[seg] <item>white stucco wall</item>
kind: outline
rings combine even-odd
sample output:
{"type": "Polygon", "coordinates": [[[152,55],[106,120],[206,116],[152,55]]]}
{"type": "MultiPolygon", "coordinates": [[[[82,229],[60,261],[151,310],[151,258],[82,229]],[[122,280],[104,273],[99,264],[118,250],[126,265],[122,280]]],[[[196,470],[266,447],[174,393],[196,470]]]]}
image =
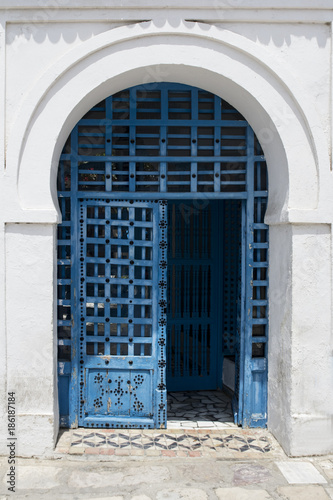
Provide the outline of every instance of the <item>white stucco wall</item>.
{"type": "Polygon", "coordinates": [[[332,271],[331,241],[332,237],[330,224],[276,225],[270,228],[270,268],[270,306],[268,425],[290,455],[310,455],[319,453],[332,453],[332,434],[331,425],[333,412],[332,383],[331,373],[332,367],[331,296],[329,292],[329,284],[332,271]],[[280,248],[280,252],[274,252],[274,248],[280,248]]]}
{"type": "Polygon", "coordinates": [[[50,264],[50,257],[55,258],[55,226],[50,224],[6,224],[6,304],[7,332],[11,332],[7,340],[7,365],[8,375],[7,382],[9,391],[15,391],[19,414],[18,425],[18,437],[22,437],[19,445],[19,452],[26,455],[37,446],[40,451],[52,451],[58,421],[57,402],[57,366],[54,354],[56,347],[54,328],[56,313],[53,300],[54,269],[50,264]]]}
{"type": "Polygon", "coordinates": [[[111,8],[106,1],[98,0],[92,9],[89,0],[58,1],[54,8],[42,9],[38,2],[13,0],[0,6],[0,100],[5,112],[0,121],[1,190],[0,195],[0,357],[1,451],[5,453],[6,419],[6,392],[14,390],[17,394],[19,455],[51,454],[58,429],[55,322],[55,229],[58,219],[55,181],[59,155],[65,140],[78,119],[95,103],[116,91],[136,84],[154,81],[175,81],[204,88],[231,102],[249,121],[261,141],[268,163],[270,191],[266,221],[270,224],[270,302],[268,426],[290,455],[333,452],[332,415],[332,323],[331,319],[332,275],[332,172],[330,166],[332,129],[331,90],[331,22],[333,18],[333,1],[295,0],[255,0],[207,2],[169,1],[167,10],[161,4],[131,4],[131,8],[111,8]],[[193,23],[184,19],[195,19],[203,22],[193,23]]]}

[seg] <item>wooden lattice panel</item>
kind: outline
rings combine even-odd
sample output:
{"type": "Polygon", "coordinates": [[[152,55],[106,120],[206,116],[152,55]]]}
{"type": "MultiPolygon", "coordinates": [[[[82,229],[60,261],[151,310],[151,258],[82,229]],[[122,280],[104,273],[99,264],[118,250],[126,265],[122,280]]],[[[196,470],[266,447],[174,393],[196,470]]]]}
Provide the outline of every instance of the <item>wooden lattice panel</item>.
{"type": "Polygon", "coordinates": [[[68,144],[61,157],[64,166],[74,161],[78,172],[76,187],[78,191],[111,192],[192,193],[196,192],[213,193],[246,192],[247,134],[247,123],[243,117],[226,102],[220,98],[202,90],[177,84],[159,84],[157,89],[152,85],[124,90],[102,101],[88,112],[79,122],[72,133],[68,144]]]}

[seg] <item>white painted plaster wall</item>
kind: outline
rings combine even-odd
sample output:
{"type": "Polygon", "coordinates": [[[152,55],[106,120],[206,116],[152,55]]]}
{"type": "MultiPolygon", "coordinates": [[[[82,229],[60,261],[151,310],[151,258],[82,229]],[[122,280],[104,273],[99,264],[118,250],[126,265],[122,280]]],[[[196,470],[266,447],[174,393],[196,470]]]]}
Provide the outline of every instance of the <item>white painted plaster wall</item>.
{"type": "Polygon", "coordinates": [[[43,454],[52,450],[54,443],[54,432],[58,424],[56,375],[57,371],[56,363],[55,322],[53,297],[54,275],[53,267],[50,262],[55,256],[55,225],[37,224],[7,224],[5,237],[6,245],[6,294],[7,360],[8,377],[7,382],[8,391],[16,391],[16,400],[18,443],[18,454],[27,456],[32,453],[43,454]]]}
{"type": "Polygon", "coordinates": [[[288,453],[290,449],[289,445],[290,441],[291,383],[291,346],[292,340],[291,335],[292,313],[292,226],[288,224],[271,226],[269,232],[269,241],[271,250],[269,256],[270,271],[269,276],[269,332],[268,355],[268,426],[288,453]],[[279,248],[279,252],[274,252],[274,248],[279,248]]]}
{"type": "Polygon", "coordinates": [[[64,24],[48,23],[46,28],[45,23],[38,22],[32,25],[24,23],[18,23],[9,24],[6,33],[7,58],[15,61],[15,65],[8,64],[6,74],[6,89],[7,131],[9,135],[12,120],[18,107],[18,104],[42,76],[45,71],[49,68],[61,57],[75,46],[81,44],[99,34],[117,27],[121,23],[68,23],[64,24]],[[18,78],[18,67],[24,78],[18,78]]]}
{"type": "Polygon", "coordinates": [[[131,8],[112,6],[105,0],[73,0],[70,8],[59,0],[52,8],[44,9],[37,0],[13,0],[8,4],[3,0],[0,9],[0,70],[0,97],[4,112],[0,120],[0,343],[0,425],[0,452],[5,453],[6,419],[6,391],[17,391],[19,455],[48,455],[53,448],[58,429],[56,374],[55,304],[56,290],[55,272],[56,170],[63,143],[77,121],[92,105],[113,92],[135,84],[154,81],[176,81],[198,86],[214,92],[234,104],[250,122],[261,141],[268,162],[270,193],[267,221],[270,225],[270,310],[268,426],[290,455],[333,452],[332,429],[332,332],[331,309],[332,285],[332,173],[330,169],[331,107],[331,22],[333,18],[333,0],[246,0],[236,3],[231,0],[206,1],[169,0],[167,10],[164,3],[131,3],[131,8]],[[186,23],[183,19],[196,19],[204,23],[186,23]]]}
{"type": "MultiPolygon", "coordinates": [[[[267,30],[267,24],[254,23],[242,25],[231,23],[224,27],[249,39],[267,50],[276,61],[287,70],[290,75],[295,81],[300,83],[306,94],[311,95],[311,100],[315,105],[321,120],[323,129],[326,135],[328,143],[330,142],[330,79],[331,48],[330,25],[298,24],[271,24],[267,30]],[[300,75],[306,76],[300,81],[300,75]]],[[[288,122],[289,118],[287,110],[275,110],[281,121],[288,122]]]]}
{"type": "Polygon", "coordinates": [[[332,420],[333,412],[332,383],[333,378],[332,355],[333,340],[331,330],[331,297],[328,292],[332,270],[331,257],[331,229],[329,225],[320,224],[316,225],[297,225],[293,227],[292,297],[291,354],[291,429],[290,450],[292,455],[317,454],[318,447],[323,453],[330,453],[333,448],[332,420]]]}
{"type": "Polygon", "coordinates": [[[332,270],[331,241],[331,227],[328,223],[315,225],[278,225],[270,228],[270,248],[279,247],[279,252],[270,251],[270,327],[268,371],[269,375],[268,428],[276,435],[288,454],[295,456],[308,454],[329,453],[333,446],[333,436],[331,426],[333,412],[332,383],[333,376],[332,355],[331,301],[330,287],[332,270]]]}

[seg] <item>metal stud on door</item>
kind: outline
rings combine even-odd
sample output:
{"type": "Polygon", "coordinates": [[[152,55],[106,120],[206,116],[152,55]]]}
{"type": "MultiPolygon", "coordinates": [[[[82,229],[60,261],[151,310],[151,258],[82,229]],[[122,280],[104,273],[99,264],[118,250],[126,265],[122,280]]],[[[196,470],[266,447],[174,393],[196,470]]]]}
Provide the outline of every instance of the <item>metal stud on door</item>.
{"type": "Polygon", "coordinates": [[[79,204],[79,243],[80,249],[78,310],[80,343],[79,365],[80,383],[80,412],[79,425],[103,427],[164,427],[166,422],[165,364],[165,338],[166,318],[165,313],[167,225],[166,202],[133,202],[87,199],[79,204]]]}

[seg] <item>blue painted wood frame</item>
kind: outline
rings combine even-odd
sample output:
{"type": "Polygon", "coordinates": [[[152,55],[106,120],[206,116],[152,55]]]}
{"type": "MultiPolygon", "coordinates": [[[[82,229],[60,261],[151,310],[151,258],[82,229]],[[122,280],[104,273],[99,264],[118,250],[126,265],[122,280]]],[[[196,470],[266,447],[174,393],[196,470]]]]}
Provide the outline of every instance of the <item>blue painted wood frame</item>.
{"type": "Polygon", "coordinates": [[[268,320],[268,276],[256,275],[268,269],[268,228],[263,222],[267,199],[267,191],[264,195],[256,189],[261,186],[262,165],[254,160],[255,138],[252,128],[248,127],[247,136],[248,153],[247,176],[247,191],[249,195],[242,211],[242,263],[241,304],[245,304],[240,310],[240,351],[238,359],[239,381],[238,408],[235,403],[235,421],[245,427],[265,427],[267,419],[267,354],[268,320]]]}

